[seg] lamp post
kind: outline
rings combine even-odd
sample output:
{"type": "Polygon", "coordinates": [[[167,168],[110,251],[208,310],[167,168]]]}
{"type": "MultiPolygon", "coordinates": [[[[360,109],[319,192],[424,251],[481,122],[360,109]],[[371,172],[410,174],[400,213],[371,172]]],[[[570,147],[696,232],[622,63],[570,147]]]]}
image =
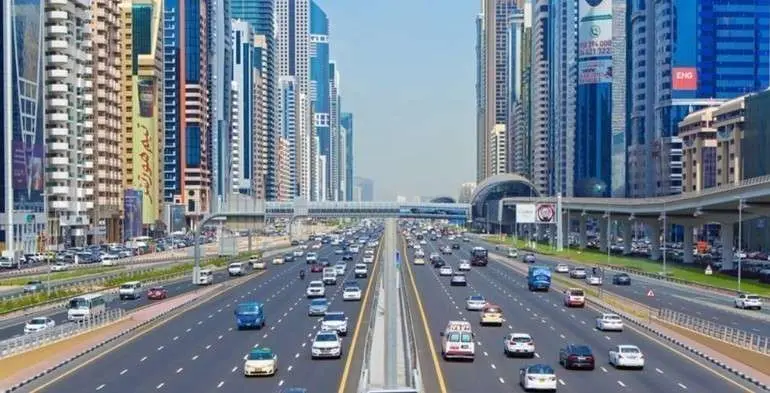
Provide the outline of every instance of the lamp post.
{"type": "Polygon", "coordinates": [[[744,203],[744,199],[739,197],[738,212],[738,248],[738,264],[737,269],[738,289],[739,293],[741,291],[742,271],[742,211],[747,207],[744,203]]]}
{"type": "Polygon", "coordinates": [[[605,239],[607,252],[607,265],[610,265],[611,255],[610,239],[611,233],[611,212],[607,211],[604,216],[607,220],[607,226],[605,239]]]}
{"type": "Polygon", "coordinates": [[[666,206],[664,201],[663,208],[663,212],[659,218],[662,222],[662,265],[663,275],[667,276],[666,272],[667,266],[667,249],[666,245],[667,239],[667,223],[666,206]]]}

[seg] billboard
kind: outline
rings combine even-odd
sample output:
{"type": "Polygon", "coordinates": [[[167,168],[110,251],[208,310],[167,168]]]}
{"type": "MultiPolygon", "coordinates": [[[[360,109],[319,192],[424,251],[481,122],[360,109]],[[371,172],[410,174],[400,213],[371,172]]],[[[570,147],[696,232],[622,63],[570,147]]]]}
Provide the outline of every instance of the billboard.
{"type": "Polygon", "coordinates": [[[132,184],[134,188],[142,191],[143,198],[142,205],[142,223],[148,225],[153,224],[158,220],[159,204],[159,171],[158,164],[159,160],[157,95],[158,88],[155,76],[133,75],[133,125],[132,129],[133,151],[133,175],[132,184]]]}
{"type": "Polygon", "coordinates": [[[128,240],[137,236],[142,236],[143,198],[143,193],[141,190],[131,189],[127,189],[124,193],[124,240],[128,240]]]}
{"type": "Polygon", "coordinates": [[[523,224],[532,223],[537,224],[548,224],[555,223],[556,215],[556,205],[549,203],[539,203],[535,204],[516,204],[516,224],[523,224]]]}
{"type": "Polygon", "coordinates": [[[672,84],[673,90],[686,91],[692,91],[697,90],[698,79],[697,70],[695,67],[672,67],[672,84]]]}
{"type": "Polygon", "coordinates": [[[612,83],[612,0],[579,0],[579,30],[578,45],[579,49],[578,56],[578,85],[604,83],[612,83]]]}
{"type": "Polygon", "coordinates": [[[169,232],[182,232],[186,231],[185,206],[181,204],[174,204],[169,207],[170,212],[169,213],[170,217],[169,222],[169,232]]]}
{"type": "Polygon", "coordinates": [[[515,221],[517,224],[528,223],[535,223],[536,221],[535,215],[536,205],[534,204],[515,204],[515,210],[516,214],[515,217],[515,221]]]}

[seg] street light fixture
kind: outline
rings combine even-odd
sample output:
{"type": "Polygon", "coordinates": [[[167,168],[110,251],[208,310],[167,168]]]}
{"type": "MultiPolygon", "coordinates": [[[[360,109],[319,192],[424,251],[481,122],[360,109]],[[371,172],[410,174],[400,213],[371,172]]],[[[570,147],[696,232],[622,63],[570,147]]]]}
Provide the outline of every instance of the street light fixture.
{"type": "Polygon", "coordinates": [[[662,221],[662,265],[663,275],[667,276],[666,269],[667,271],[667,232],[667,219],[665,203],[664,204],[663,211],[658,219],[660,221],[662,221]]]}
{"type": "Polygon", "coordinates": [[[738,282],[738,291],[741,292],[742,270],[742,211],[748,207],[744,202],[744,198],[739,198],[738,209],[738,248],[738,264],[737,268],[738,270],[737,274],[738,282]]]}
{"type": "Polygon", "coordinates": [[[608,211],[602,217],[607,219],[607,226],[605,239],[607,252],[607,263],[608,267],[610,265],[611,251],[610,241],[611,231],[611,213],[612,212],[608,211]]]}

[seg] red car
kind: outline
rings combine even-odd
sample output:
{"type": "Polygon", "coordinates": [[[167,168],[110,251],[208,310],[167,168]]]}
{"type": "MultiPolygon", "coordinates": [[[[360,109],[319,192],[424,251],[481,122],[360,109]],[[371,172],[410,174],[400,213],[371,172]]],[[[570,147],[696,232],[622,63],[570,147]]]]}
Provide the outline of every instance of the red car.
{"type": "Polygon", "coordinates": [[[319,264],[312,264],[310,270],[310,271],[314,273],[318,273],[323,271],[323,265],[319,264]]]}
{"type": "Polygon", "coordinates": [[[165,288],[161,287],[154,287],[148,290],[148,299],[153,300],[157,300],[166,299],[168,296],[167,290],[165,288]]]}

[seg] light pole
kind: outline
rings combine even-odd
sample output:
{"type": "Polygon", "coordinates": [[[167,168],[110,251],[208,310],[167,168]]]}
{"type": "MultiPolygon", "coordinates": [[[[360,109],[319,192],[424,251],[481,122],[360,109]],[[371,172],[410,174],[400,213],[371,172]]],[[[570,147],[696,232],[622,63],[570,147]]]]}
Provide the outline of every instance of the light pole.
{"type": "Polygon", "coordinates": [[[667,238],[666,234],[667,232],[667,223],[666,206],[664,202],[663,208],[663,212],[659,218],[662,222],[662,265],[663,275],[667,276],[666,270],[667,266],[667,248],[666,244],[667,238]]]}
{"type": "Polygon", "coordinates": [[[742,211],[747,207],[744,203],[744,199],[739,197],[738,212],[738,248],[738,264],[737,269],[738,289],[739,293],[741,290],[742,268],[742,211]]]}
{"type": "Polygon", "coordinates": [[[607,226],[605,239],[607,252],[607,265],[610,265],[611,255],[610,239],[611,233],[611,212],[607,211],[604,216],[607,220],[607,226]]]}

